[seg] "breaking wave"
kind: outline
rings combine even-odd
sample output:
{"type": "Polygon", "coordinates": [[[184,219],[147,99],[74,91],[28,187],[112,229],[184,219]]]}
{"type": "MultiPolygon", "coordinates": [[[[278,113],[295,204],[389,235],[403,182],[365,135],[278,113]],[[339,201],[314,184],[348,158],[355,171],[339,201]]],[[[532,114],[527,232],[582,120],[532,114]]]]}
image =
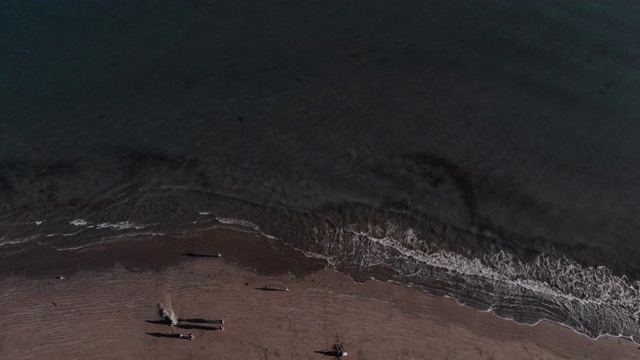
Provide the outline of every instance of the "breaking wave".
{"type": "Polygon", "coordinates": [[[215,220],[222,224],[229,225],[235,225],[251,229],[262,236],[272,240],[276,239],[274,236],[264,233],[259,226],[255,224],[245,220],[241,220],[232,218],[228,218],[216,217],[215,220]]]}
{"type": "Polygon", "coordinates": [[[353,225],[337,229],[329,226],[314,229],[314,242],[309,252],[325,258],[341,271],[368,274],[374,278],[381,268],[392,270],[394,274],[388,280],[418,286],[434,295],[452,297],[460,303],[526,324],[534,324],[544,319],[562,324],[592,338],[604,335],[620,336],[632,339],[640,339],[640,281],[631,282],[624,276],[617,276],[605,267],[585,267],[560,255],[548,254],[538,255],[533,261],[524,262],[503,251],[484,254],[475,254],[469,251],[464,254],[443,250],[443,244],[437,240],[429,242],[423,239],[412,229],[401,230],[390,220],[383,226],[370,225],[364,226],[353,225]]]}
{"type": "MultiPolygon", "coordinates": [[[[524,261],[503,250],[480,252],[449,246],[446,241],[431,233],[426,235],[390,220],[379,224],[380,219],[364,221],[345,226],[337,226],[327,222],[302,224],[290,218],[286,229],[307,229],[289,236],[273,227],[276,222],[267,223],[258,221],[264,228],[256,223],[229,217],[215,216],[216,212],[197,211],[199,227],[209,228],[221,226],[256,232],[272,240],[278,239],[285,243],[295,238],[299,239],[289,244],[309,257],[324,258],[338,270],[357,280],[364,280],[371,277],[381,281],[391,281],[418,287],[433,295],[450,297],[462,304],[525,324],[534,324],[543,319],[562,324],[592,338],[604,335],[620,336],[640,341],[640,281],[632,281],[624,276],[618,276],[606,267],[585,267],[559,253],[543,253],[528,261],[524,261]]],[[[125,238],[162,235],[177,236],[193,230],[194,218],[188,218],[181,225],[142,224],[131,221],[113,222],[92,222],[79,218],[72,221],[64,221],[70,231],[14,239],[0,238],[1,244],[19,244],[33,242],[62,251],[74,251],[106,241],[115,241],[125,238]],[[88,240],[93,231],[97,233],[95,241],[88,240]]]]}
{"type": "Polygon", "coordinates": [[[85,220],[80,218],[69,222],[69,224],[79,227],[83,227],[101,229],[121,230],[130,229],[142,229],[148,226],[147,225],[137,224],[130,221],[124,221],[115,223],[103,222],[105,223],[93,224],[85,220]]]}

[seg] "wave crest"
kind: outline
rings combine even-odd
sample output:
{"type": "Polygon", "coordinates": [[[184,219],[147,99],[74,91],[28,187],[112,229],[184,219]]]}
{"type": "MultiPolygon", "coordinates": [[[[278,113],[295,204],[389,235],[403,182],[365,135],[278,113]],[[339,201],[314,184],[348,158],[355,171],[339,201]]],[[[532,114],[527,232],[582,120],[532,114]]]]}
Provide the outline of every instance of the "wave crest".
{"type": "Polygon", "coordinates": [[[479,309],[491,311],[502,317],[509,318],[522,323],[532,324],[544,319],[560,323],[592,338],[605,334],[640,339],[640,297],[640,281],[631,282],[624,276],[617,276],[605,267],[585,267],[565,257],[552,254],[540,254],[533,261],[524,262],[503,251],[475,254],[471,251],[453,252],[446,249],[446,243],[437,239],[430,241],[422,239],[416,231],[409,228],[403,229],[392,221],[388,221],[383,225],[351,225],[344,228],[335,228],[328,226],[314,229],[314,244],[311,251],[326,258],[338,268],[346,270],[355,269],[359,272],[375,274],[375,268],[384,267],[396,272],[391,280],[419,286],[428,292],[436,295],[453,297],[459,302],[479,309]]]}

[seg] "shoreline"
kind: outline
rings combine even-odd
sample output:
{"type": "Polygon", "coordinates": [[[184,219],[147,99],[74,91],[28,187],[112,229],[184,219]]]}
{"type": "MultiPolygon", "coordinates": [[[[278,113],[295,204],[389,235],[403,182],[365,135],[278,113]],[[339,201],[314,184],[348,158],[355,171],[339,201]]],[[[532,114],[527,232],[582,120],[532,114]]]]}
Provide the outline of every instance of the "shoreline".
{"type": "MultiPolygon", "coordinates": [[[[215,289],[207,285],[202,290],[188,279],[192,275],[203,281],[207,281],[203,274],[214,269],[218,279],[228,292],[242,294],[243,299],[260,296],[248,284],[286,284],[292,288],[289,301],[293,301],[302,288],[311,293],[332,289],[319,298],[308,299],[297,305],[320,318],[326,317],[327,305],[336,301],[334,296],[342,296],[360,304],[354,308],[344,307],[348,311],[365,310],[369,319],[356,317],[353,330],[345,332],[345,336],[362,337],[361,332],[373,336],[368,328],[359,329],[357,323],[370,321],[373,328],[386,329],[394,333],[405,328],[419,327],[427,333],[437,327],[442,332],[460,331],[465,334],[461,347],[457,342],[446,345],[447,351],[467,349],[469,343],[478,343],[480,359],[490,351],[494,359],[521,358],[524,354],[543,353],[549,358],[582,358],[586,355],[602,359],[614,358],[611,354],[623,355],[627,358],[640,358],[640,353],[633,342],[607,335],[595,340],[560,324],[543,321],[529,326],[460,304],[454,299],[429,295],[420,289],[391,282],[371,281],[360,283],[337,271],[323,260],[307,258],[300,252],[272,242],[254,233],[219,228],[177,239],[150,239],[125,243],[110,249],[95,248],[84,252],[86,259],[102,259],[91,269],[81,269],[66,276],[64,281],[36,275],[35,271],[28,276],[2,276],[2,287],[8,289],[1,301],[1,305],[10,309],[17,308],[17,314],[34,307],[43,310],[43,320],[52,304],[43,300],[32,306],[16,305],[10,295],[27,294],[35,289],[42,295],[63,295],[56,288],[70,286],[82,294],[88,282],[100,282],[104,288],[86,296],[112,296],[113,289],[127,289],[139,287],[145,279],[162,285],[141,292],[134,303],[130,298],[105,306],[113,312],[124,304],[141,310],[149,320],[155,319],[154,302],[166,301],[166,294],[176,293],[176,288],[193,287],[185,298],[196,303],[203,294],[216,293],[215,289]],[[387,320],[371,319],[371,314],[380,312],[380,303],[387,303],[385,311],[413,314],[392,327],[387,320]],[[136,252],[113,265],[108,265],[123,252],[136,249],[145,250],[143,259],[135,258],[136,252]],[[183,255],[190,253],[214,254],[222,250],[223,259],[183,255]],[[498,350],[505,342],[511,344],[504,356],[498,350]],[[525,352],[517,344],[524,344],[525,352]],[[244,282],[237,278],[252,279],[244,282]]],[[[0,323],[10,336],[22,336],[31,325],[44,329],[49,325],[33,318],[34,324],[28,325],[10,315],[0,323]]],[[[405,334],[416,343],[407,349],[425,349],[425,354],[441,350],[438,344],[446,339],[422,344],[418,335],[405,334]]],[[[88,312],[93,305],[72,295],[75,291],[63,292],[68,299],[75,298],[78,313],[88,312]]],[[[20,347],[5,342],[0,342],[0,354],[5,353],[19,358],[20,347]]],[[[259,308],[269,311],[280,306],[265,299],[266,303],[254,304],[259,308]]],[[[175,299],[173,306],[180,311],[184,311],[190,306],[175,299]]],[[[367,347],[362,347],[355,353],[357,358],[366,358],[367,347]]],[[[132,335],[148,347],[150,339],[132,335]]],[[[392,347],[388,351],[390,356],[404,353],[392,347]]],[[[227,299],[228,303],[239,307],[238,300],[227,299]]],[[[250,352],[236,359],[253,358],[250,352]]],[[[195,354],[196,358],[206,356],[206,352],[195,354]]],[[[274,342],[284,349],[281,339],[274,342]]],[[[72,313],[64,322],[75,319],[72,313]]],[[[54,345],[49,345],[57,351],[64,351],[54,345]]],[[[60,301],[52,300],[55,309],[60,301]]],[[[92,324],[89,319],[80,319],[88,324],[92,324]]],[[[125,317],[115,323],[129,321],[125,317]]],[[[95,320],[110,323],[106,318],[95,320]]],[[[40,301],[24,299],[27,303],[40,301]]],[[[53,340],[55,331],[48,334],[53,340]]],[[[202,332],[197,338],[209,335],[202,332]]],[[[244,335],[237,334],[239,342],[244,335]]],[[[72,326],[65,331],[74,332],[72,326]]],[[[166,343],[170,348],[177,344],[166,343]]],[[[339,315],[334,321],[341,322],[339,315]]],[[[314,327],[312,322],[304,325],[314,327]]],[[[48,336],[43,336],[45,344],[48,336]]]]}
{"type": "MultiPolygon", "coordinates": [[[[116,267],[121,267],[132,271],[159,270],[178,265],[189,257],[189,253],[200,254],[215,254],[219,251],[225,253],[225,259],[230,260],[241,267],[253,267],[263,275],[278,274],[291,271],[296,275],[303,275],[324,269],[327,265],[324,259],[306,257],[302,252],[277,242],[270,242],[259,233],[222,225],[199,231],[179,237],[162,235],[136,239],[116,240],[90,245],[78,250],[59,250],[37,244],[30,244],[16,255],[8,255],[0,264],[0,277],[14,276],[32,278],[54,277],[60,275],[68,277],[82,271],[108,271],[116,267]],[[278,257],[282,262],[274,262],[259,255],[261,251],[269,252],[278,257]],[[255,250],[242,252],[235,241],[244,241],[243,245],[255,250]],[[214,243],[209,242],[210,234],[217,234],[214,243]],[[153,251],[152,256],[147,256],[149,251],[153,251]]],[[[2,256],[12,251],[10,245],[0,249],[2,256]]]]}

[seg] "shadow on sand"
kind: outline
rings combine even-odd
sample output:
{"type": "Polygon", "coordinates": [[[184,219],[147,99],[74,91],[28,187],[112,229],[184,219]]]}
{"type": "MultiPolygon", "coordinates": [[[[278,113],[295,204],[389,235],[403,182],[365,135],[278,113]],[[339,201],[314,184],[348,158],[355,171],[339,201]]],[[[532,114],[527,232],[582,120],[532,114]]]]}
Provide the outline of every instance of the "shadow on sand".
{"type": "Polygon", "coordinates": [[[158,337],[171,338],[180,339],[180,338],[179,334],[172,334],[153,332],[154,333],[147,332],[146,334],[151,336],[158,337]]]}
{"type": "Polygon", "coordinates": [[[166,320],[145,320],[146,322],[154,324],[167,325],[171,325],[170,321],[166,320]]]}
{"type": "Polygon", "coordinates": [[[263,287],[258,287],[254,288],[257,290],[268,291],[282,291],[284,292],[289,290],[285,289],[275,288],[265,286],[263,287]]]}
{"type": "MultiPolygon", "coordinates": [[[[221,330],[221,326],[208,326],[202,325],[182,324],[174,325],[174,327],[182,329],[193,329],[204,330],[217,331],[221,330]]],[[[222,320],[216,320],[192,319],[185,319],[185,321],[192,322],[188,320],[198,320],[194,322],[206,323],[217,324],[223,325],[222,320]]],[[[162,325],[170,325],[170,323],[164,320],[144,320],[148,323],[162,325]]]]}
{"type": "Polygon", "coordinates": [[[338,358],[342,357],[339,353],[338,351],[334,350],[326,351],[314,351],[314,353],[322,354],[322,355],[335,357],[338,358]]]}
{"type": "Polygon", "coordinates": [[[191,318],[189,319],[178,319],[179,322],[199,323],[216,324],[222,324],[224,323],[223,320],[210,320],[199,318],[191,318]]]}
{"type": "Polygon", "coordinates": [[[216,331],[221,329],[218,327],[213,326],[195,325],[191,325],[186,324],[182,325],[175,325],[176,328],[191,330],[191,329],[206,330],[216,331]]]}
{"type": "Polygon", "coordinates": [[[186,253],[182,254],[183,256],[192,257],[215,258],[222,258],[222,256],[220,253],[212,255],[210,254],[203,254],[188,252],[190,253],[186,253]]]}

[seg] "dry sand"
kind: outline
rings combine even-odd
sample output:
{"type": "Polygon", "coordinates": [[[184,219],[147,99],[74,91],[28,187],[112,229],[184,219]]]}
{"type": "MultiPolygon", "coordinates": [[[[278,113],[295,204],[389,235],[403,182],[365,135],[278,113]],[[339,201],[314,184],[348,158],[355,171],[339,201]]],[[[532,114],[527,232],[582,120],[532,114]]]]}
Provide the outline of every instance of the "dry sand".
{"type": "MultiPolygon", "coordinates": [[[[0,305],[4,313],[0,320],[0,359],[278,359],[332,359],[315,351],[327,350],[337,342],[343,343],[352,359],[640,359],[640,351],[633,342],[606,336],[594,341],[555,324],[543,323],[533,326],[525,326],[459,305],[453,300],[429,296],[416,289],[373,281],[359,285],[330,268],[317,272],[318,262],[293,274],[288,274],[277,254],[298,257],[266,242],[254,235],[223,230],[213,230],[192,238],[174,240],[174,254],[189,252],[212,253],[214,249],[225,249],[225,259],[183,256],[178,264],[166,264],[168,257],[162,255],[162,268],[127,269],[122,265],[106,270],[85,270],[70,274],[63,280],[39,276],[5,276],[0,283],[0,305]],[[225,319],[225,331],[214,331],[198,328],[209,324],[180,322],[177,328],[157,323],[157,302],[171,306],[180,318],[225,319]],[[194,341],[150,335],[194,333],[194,341]],[[291,288],[291,292],[256,290],[265,285],[291,288]]],[[[99,252],[86,252],[87,257],[98,256],[99,252]]],[[[148,250],[147,261],[154,253],[148,250]]]]}

